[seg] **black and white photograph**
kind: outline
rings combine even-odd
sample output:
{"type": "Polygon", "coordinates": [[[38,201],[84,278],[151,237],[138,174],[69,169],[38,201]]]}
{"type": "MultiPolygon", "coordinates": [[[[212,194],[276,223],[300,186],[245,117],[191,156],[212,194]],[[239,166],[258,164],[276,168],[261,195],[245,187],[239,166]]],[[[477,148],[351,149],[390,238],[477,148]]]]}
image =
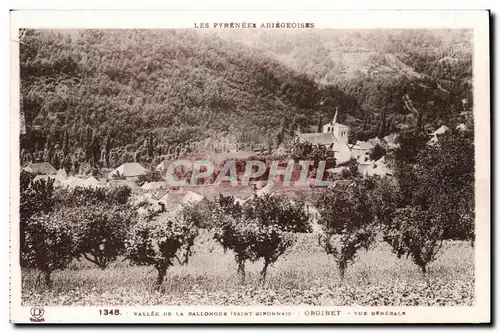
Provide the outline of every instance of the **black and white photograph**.
{"type": "MultiPolygon", "coordinates": [[[[51,307],[95,307],[96,315],[120,317],[171,316],[195,318],[229,316],[257,321],[262,317],[277,316],[284,322],[298,314],[291,309],[298,306],[304,316],[326,316],[329,321],[342,314],[355,321],[356,306],[394,321],[405,321],[405,307],[457,308],[478,306],[478,279],[477,252],[490,238],[478,238],[479,228],[488,228],[490,220],[478,220],[477,175],[478,153],[478,135],[489,134],[488,109],[478,112],[474,63],[476,35],[473,28],[325,28],[311,16],[309,20],[204,20],[189,22],[190,28],[33,28],[28,26],[17,29],[19,77],[18,131],[16,154],[18,189],[18,221],[10,220],[17,238],[10,238],[19,272],[20,306],[28,309],[22,321],[43,322],[51,307]],[[169,314],[168,306],[186,309],[169,314]],[[199,306],[218,307],[213,311],[199,310],[199,306]],[[259,305],[258,311],[244,309],[259,305]],[[125,307],[146,307],[144,311],[125,307]]],[[[489,187],[489,175],[482,174],[482,188],[489,187]]]]}

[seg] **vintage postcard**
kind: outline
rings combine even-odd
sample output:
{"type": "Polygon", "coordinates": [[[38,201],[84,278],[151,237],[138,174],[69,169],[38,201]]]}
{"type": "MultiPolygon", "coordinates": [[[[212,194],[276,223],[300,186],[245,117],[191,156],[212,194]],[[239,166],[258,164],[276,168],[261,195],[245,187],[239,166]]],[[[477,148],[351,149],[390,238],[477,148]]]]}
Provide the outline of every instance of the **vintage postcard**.
{"type": "Polygon", "coordinates": [[[485,11],[11,11],[11,263],[11,322],[21,323],[490,323],[490,160],[489,13],[485,11]]]}

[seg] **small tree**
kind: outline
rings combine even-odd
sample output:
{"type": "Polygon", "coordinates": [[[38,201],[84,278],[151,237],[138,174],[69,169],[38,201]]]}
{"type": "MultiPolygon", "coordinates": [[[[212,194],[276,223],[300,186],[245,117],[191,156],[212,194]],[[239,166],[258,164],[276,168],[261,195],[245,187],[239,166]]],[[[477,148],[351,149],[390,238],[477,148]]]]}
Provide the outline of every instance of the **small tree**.
{"type": "Polygon", "coordinates": [[[394,220],[397,209],[403,207],[403,200],[400,188],[396,179],[386,177],[384,178],[372,178],[371,180],[374,184],[373,188],[369,191],[370,199],[373,205],[374,213],[382,232],[383,240],[390,245],[397,256],[399,258],[408,253],[407,249],[398,245],[400,237],[394,230],[399,230],[395,227],[394,220]]]}
{"type": "Polygon", "coordinates": [[[327,254],[332,255],[337,264],[341,280],[343,280],[345,275],[345,271],[349,263],[353,262],[359,249],[368,249],[373,241],[375,233],[374,220],[374,214],[367,187],[363,184],[358,182],[354,182],[346,185],[339,185],[316,196],[315,202],[320,215],[318,221],[322,231],[318,238],[319,245],[324,248],[327,254]]]}
{"type": "Polygon", "coordinates": [[[475,200],[475,174],[474,151],[474,136],[472,132],[468,131],[451,130],[439,138],[439,142],[433,146],[420,153],[418,166],[416,168],[416,173],[422,188],[421,192],[426,194],[429,198],[429,210],[443,216],[445,221],[443,238],[448,239],[456,239],[469,240],[473,245],[475,230],[474,232],[475,214],[474,210],[475,200]]]}
{"type": "Polygon", "coordinates": [[[400,258],[404,255],[411,256],[413,260],[420,268],[425,275],[428,263],[434,260],[439,249],[449,220],[448,207],[449,199],[440,194],[441,189],[435,182],[429,169],[419,165],[415,166],[400,164],[397,171],[395,180],[379,180],[379,185],[372,193],[372,197],[376,205],[376,215],[382,226],[384,240],[391,246],[393,252],[400,258]]]}
{"type": "Polygon", "coordinates": [[[394,227],[392,230],[392,247],[395,252],[399,253],[407,251],[411,256],[413,260],[419,267],[424,275],[427,273],[427,265],[435,259],[438,252],[442,245],[444,226],[443,221],[432,217],[436,215],[416,207],[410,208],[402,208],[397,210],[394,219],[394,227]]]}
{"type": "Polygon", "coordinates": [[[444,231],[442,237],[446,239],[456,239],[469,240],[473,246],[474,238],[474,185],[475,181],[474,172],[474,154],[473,133],[467,131],[463,132],[451,130],[440,137],[439,142],[432,146],[427,146],[418,153],[413,162],[408,160],[409,156],[408,152],[401,151],[399,155],[408,157],[401,160],[397,160],[395,174],[399,187],[401,201],[397,208],[417,208],[432,215],[432,220],[443,221],[444,231]]]}
{"type": "Polygon", "coordinates": [[[309,223],[309,215],[305,208],[305,202],[301,199],[297,199],[293,201],[283,196],[275,196],[266,195],[249,200],[244,207],[244,215],[248,221],[255,221],[258,225],[253,230],[255,238],[251,246],[251,251],[256,258],[261,258],[265,261],[261,274],[261,282],[265,282],[268,267],[276,261],[295,241],[295,233],[302,233],[311,232],[311,227],[309,223]]]}
{"type": "Polygon", "coordinates": [[[203,200],[202,202],[195,204],[184,204],[178,212],[178,216],[181,220],[183,224],[193,232],[185,235],[185,242],[180,250],[180,254],[179,263],[182,265],[186,265],[189,263],[189,259],[194,253],[192,249],[195,239],[198,235],[200,229],[206,229],[210,227],[207,221],[207,216],[209,216],[209,206],[205,205],[203,200]]]}
{"type": "Polygon", "coordinates": [[[70,211],[66,217],[68,221],[72,225],[76,242],[76,252],[92,263],[96,264],[99,268],[104,269],[112,262],[116,260],[119,255],[123,254],[125,247],[125,241],[130,228],[134,220],[134,212],[126,205],[111,205],[101,204],[90,205],[81,207],[76,207],[70,211]]]}
{"type": "Polygon", "coordinates": [[[28,263],[24,262],[23,258],[25,258],[24,254],[32,250],[26,247],[26,235],[28,231],[27,229],[32,217],[39,214],[46,214],[53,210],[56,201],[55,196],[54,180],[50,179],[46,180],[42,179],[34,181],[35,175],[21,170],[20,179],[20,205],[19,209],[20,217],[20,241],[21,265],[24,266],[28,263]]]}
{"type": "Polygon", "coordinates": [[[47,213],[54,207],[55,201],[55,197],[54,179],[49,179],[47,180],[41,179],[34,181],[36,175],[29,173],[25,171],[21,171],[20,180],[20,219],[25,221],[35,214],[42,212],[47,213]]]}
{"type": "Polygon", "coordinates": [[[159,215],[155,214],[151,219],[146,219],[142,220],[136,225],[132,229],[126,242],[127,257],[133,263],[140,265],[151,265],[158,271],[158,275],[156,284],[159,289],[165,278],[168,268],[173,266],[175,258],[181,265],[182,263],[178,256],[183,246],[189,244],[198,235],[198,229],[185,220],[182,214],[172,214],[164,213],[159,215]]]}
{"type": "Polygon", "coordinates": [[[225,251],[232,250],[235,254],[235,260],[237,264],[237,273],[240,278],[240,283],[245,283],[245,264],[247,260],[255,260],[254,255],[250,249],[252,242],[252,235],[250,226],[245,221],[243,217],[243,211],[241,205],[234,201],[234,197],[230,196],[226,197],[220,195],[213,208],[211,216],[213,223],[214,239],[222,245],[225,251]]]}
{"type": "Polygon", "coordinates": [[[264,260],[264,265],[260,273],[260,281],[264,284],[266,279],[268,267],[277,261],[278,258],[290,247],[296,242],[296,235],[292,232],[282,230],[278,225],[262,225],[258,220],[253,223],[257,226],[253,241],[250,248],[250,249],[256,259],[261,258],[264,260]]]}
{"type": "Polygon", "coordinates": [[[51,288],[51,275],[53,271],[66,268],[75,256],[76,252],[74,235],[71,227],[67,222],[67,210],[58,210],[53,212],[38,214],[31,217],[25,228],[25,243],[24,250],[21,254],[21,261],[28,267],[38,269],[44,276],[45,281],[48,287],[51,288]]]}
{"type": "Polygon", "coordinates": [[[308,224],[309,216],[305,209],[303,200],[297,199],[294,203],[285,197],[265,195],[250,200],[242,207],[231,198],[223,198],[218,201],[218,208],[214,211],[216,225],[214,237],[223,247],[234,251],[241,283],[245,282],[245,264],[246,260],[255,261],[262,258],[265,262],[261,274],[261,282],[265,283],[268,267],[274,263],[294,242],[296,232],[310,232],[312,227],[308,224]]]}

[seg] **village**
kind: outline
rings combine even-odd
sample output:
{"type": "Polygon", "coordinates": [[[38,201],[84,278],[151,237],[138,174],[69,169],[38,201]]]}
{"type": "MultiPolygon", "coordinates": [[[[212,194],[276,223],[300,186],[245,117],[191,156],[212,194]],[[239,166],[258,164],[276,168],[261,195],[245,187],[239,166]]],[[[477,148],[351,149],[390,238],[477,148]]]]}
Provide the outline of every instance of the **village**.
{"type": "MultiPolygon", "coordinates": [[[[291,186],[283,183],[282,178],[278,177],[271,181],[259,179],[248,182],[244,185],[234,186],[227,186],[210,182],[203,184],[188,183],[184,186],[173,186],[166,181],[166,173],[173,160],[165,160],[158,164],[154,170],[149,170],[137,162],[125,163],[108,173],[106,177],[68,175],[64,169],[57,170],[48,162],[31,163],[23,169],[37,175],[34,180],[45,179],[53,179],[55,187],[62,188],[69,188],[82,187],[115,189],[124,185],[131,189],[133,203],[138,207],[146,209],[176,211],[187,203],[197,203],[204,200],[213,201],[221,195],[234,197],[235,201],[242,204],[247,200],[255,196],[259,197],[266,194],[292,196],[299,194],[311,194],[318,185],[318,181],[322,177],[307,177],[308,186],[291,186]],[[144,181],[145,176],[152,173],[160,175],[160,181],[144,181]]],[[[303,133],[298,129],[292,142],[299,143],[306,143],[316,146],[323,146],[333,153],[335,161],[335,167],[326,169],[326,179],[331,180],[329,187],[347,181],[343,175],[351,166],[355,166],[360,176],[365,177],[392,177],[393,151],[399,147],[398,140],[399,134],[395,133],[386,136],[381,139],[377,137],[364,141],[348,142],[350,127],[337,122],[338,108],[332,121],[322,126],[322,132],[316,133],[303,133]],[[382,147],[384,154],[374,160],[372,153],[376,147],[382,147]]],[[[215,165],[220,167],[223,162],[233,160],[243,161],[258,157],[261,152],[249,151],[235,151],[223,153],[212,154],[208,157],[215,165]]],[[[438,137],[449,130],[447,126],[442,126],[429,135],[428,146],[438,143],[438,137]]],[[[460,124],[457,129],[466,130],[465,125],[460,124]]],[[[238,172],[238,179],[242,178],[241,172],[238,172]]]]}

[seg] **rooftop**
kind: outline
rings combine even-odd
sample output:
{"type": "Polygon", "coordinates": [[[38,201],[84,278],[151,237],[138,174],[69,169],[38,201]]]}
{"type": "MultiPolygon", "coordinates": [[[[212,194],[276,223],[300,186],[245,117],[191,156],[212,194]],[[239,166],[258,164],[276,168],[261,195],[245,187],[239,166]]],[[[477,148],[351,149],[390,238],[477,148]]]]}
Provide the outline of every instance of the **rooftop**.
{"type": "Polygon", "coordinates": [[[33,173],[37,173],[47,175],[56,175],[57,171],[50,163],[46,162],[41,162],[39,163],[32,163],[25,168],[25,170],[33,173]]]}
{"type": "Polygon", "coordinates": [[[306,141],[307,141],[313,144],[330,145],[334,144],[338,140],[330,133],[299,133],[300,137],[306,141]]]}

